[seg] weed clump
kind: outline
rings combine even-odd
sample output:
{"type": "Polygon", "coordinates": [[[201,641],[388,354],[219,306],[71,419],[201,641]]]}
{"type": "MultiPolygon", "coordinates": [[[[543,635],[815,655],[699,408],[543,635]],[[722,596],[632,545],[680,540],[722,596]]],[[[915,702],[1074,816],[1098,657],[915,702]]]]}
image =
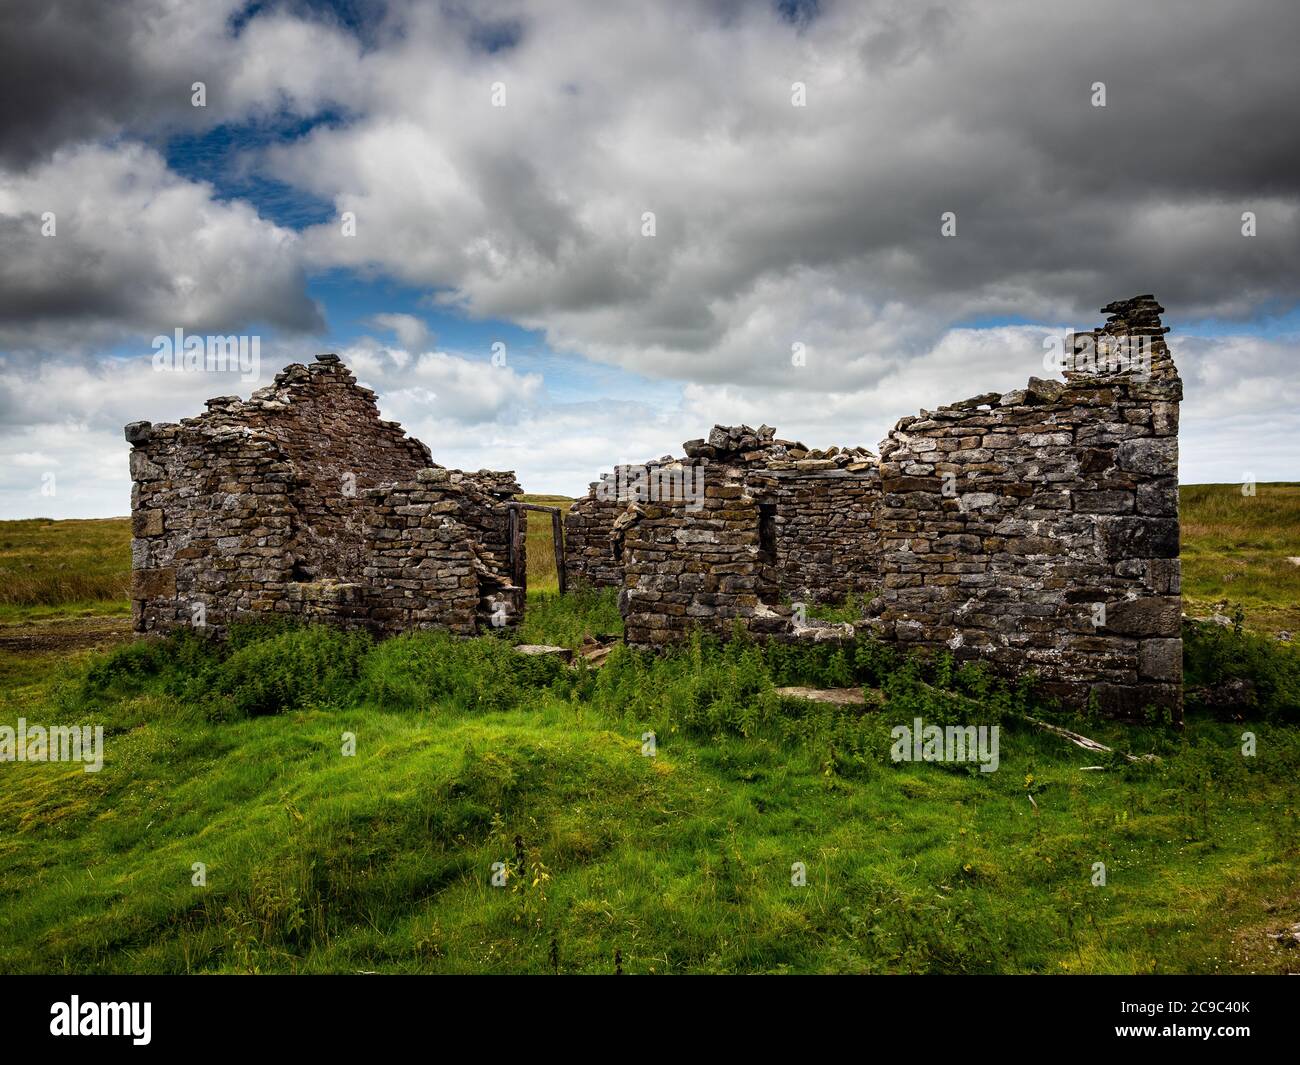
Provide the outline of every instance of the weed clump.
{"type": "Polygon", "coordinates": [[[1231,626],[1189,620],[1184,623],[1184,679],[1189,706],[1211,710],[1221,709],[1230,703],[1232,709],[1289,722],[1300,722],[1300,649],[1245,629],[1242,609],[1238,606],[1231,626]]]}

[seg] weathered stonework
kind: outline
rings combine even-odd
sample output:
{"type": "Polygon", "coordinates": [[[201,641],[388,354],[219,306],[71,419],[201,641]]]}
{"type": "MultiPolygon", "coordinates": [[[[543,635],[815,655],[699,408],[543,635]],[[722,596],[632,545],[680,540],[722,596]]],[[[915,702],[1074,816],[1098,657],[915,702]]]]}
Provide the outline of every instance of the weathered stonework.
{"type": "Polygon", "coordinates": [[[227,396],[208,401],[206,414],[174,424],[133,423],[126,428],[133,485],[132,597],[135,628],[143,633],[199,624],[219,634],[234,619],[269,614],[308,617],[384,633],[429,626],[472,634],[480,623],[512,623],[523,609],[524,589],[511,575],[523,573],[522,559],[512,556],[508,502],[521,490],[511,473],[449,471],[432,465],[427,447],[379,416],[372,391],[360,387],[336,355],[321,355],[311,366],[291,365],[246,401],[227,396]]]}
{"type": "MultiPolygon", "coordinates": [[[[628,644],[654,648],[684,639],[697,627],[725,636],[736,628],[782,640],[847,638],[853,629],[808,621],[799,605],[872,595],[863,622],[882,640],[986,662],[1008,676],[1033,669],[1045,694],[1126,717],[1154,706],[1182,716],[1177,439],[1181,387],[1153,296],[1109,304],[1105,326],[1074,338],[1064,382],[1038,380],[1005,395],[990,393],[898,421],[876,457],[863,449],[812,451],[765,428],[723,427],[684,445],[685,456],[616,470],[575,503],[566,520],[566,576],[571,584],[618,585],[628,644]]],[[[174,425],[131,424],[133,612],[139,632],[202,624],[218,632],[236,618],[270,613],[315,618],[385,633],[432,626],[464,634],[517,620],[524,605],[523,516],[513,473],[451,471],[432,465],[427,447],[378,415],[373,393],[360,387],[335,355],[322,355],[312,366],[291,365],[246,402],[229,396],[209,401],[207,413],[174,425]]]]}
{"type": "Polygon", "coordinates": [[[1178,408],[1183,389],[1164,340],[1159,304],[1147,295],[1104,307],[1111,319],[1100,329],[1077,339],[1076,351],[1129,337],[1148,346],[1149,366],[1066,370],[1064,382],[1031,380],[1027,388],[1004,395],[987,395],[901,420],[881,447],[881,479],[884,496],[877,523],[881,535],[883,588],[867,612],[877,634],[904,644],[952,651],[957,658],[984,658],[1005,674],[1034,669],[1047,692],[1075,705],[1094,699],[1104,712],[1129,716],[1152,704],[1181,715],[1181,611],[1177,462],[1178,408]]]}
{"type": "MultiPolygon", "coordinates": [[[[626,546],[615,525],[631,503],[661,501],[665,493],[656,490],[661,478],[671,484],[676,471],[685,469],[688,481],[707,469],[710,485],[720,476],[729,475],[734,483],[749,488],[760,503],[774,505],[777,550],[775,598],[807,603],[840,603],[852,594],[865,595],[878,587],[876,538],[870,524],[879,498],[879,482],[875,456],[862,448],[813,451],[796,442],[776,439],[774,429],[715,426],[708,440],[687,441],[684,459],[666,457],[640,466],[620,466],[591,485],[587,495],[576,501],[565,519],[566,567],[570,584],[623,587],[625,575],[623,556],[626,546]]],[[[684,521],[692,515],[687,506],[684,521]]]]}
{"type": "MultiPolygon", "coordinates": [[[[623,582],[622,545],[615,542],[613,535],[615,522],[635,499],[636,492],[628,490],[629,473],[634,467],[617,466],[612,473],[602,475],[602,482],[591,483],[587,495],[576,499],[565,516],[564,525],[566,581],[570,587],[621,587],[623,582]]],[[[659,465],[647,463],[647,468],[659,465]]]]}
{"type": "Polygon", "coordinates": [[[622,573],[621,605],[629,644],[650,647],[682,639],[696,626],[725,635],[735,626],[784,639],[839,637],[827,626],[802,625],[785,600],[832,601],[868,587],[877,591],[864,620],[880,639],[985,662],[1007,675],[1034,670],[1044,693],[1076,706],[1094,701],[1106,713],[1129,717],[1153,706],[1181,717],[1181,663],[1177,435],[1182,385],[1166,346],[1159,306],[1150,295],[1108,305],[1106,325],[1075,337],[1064,382],[1032,379],[1024,390],[984,395],[900,421],[882,445],[879,464],[829,453],[812,462],[765,430],[716,428],[709,441],[690,442],[683,463],[705,464],[704,507],[696,511],[674,500],[597,499],[596,488],[576,506],[569,533],[581,550],[573,577],[606,584],[622,573]]]}

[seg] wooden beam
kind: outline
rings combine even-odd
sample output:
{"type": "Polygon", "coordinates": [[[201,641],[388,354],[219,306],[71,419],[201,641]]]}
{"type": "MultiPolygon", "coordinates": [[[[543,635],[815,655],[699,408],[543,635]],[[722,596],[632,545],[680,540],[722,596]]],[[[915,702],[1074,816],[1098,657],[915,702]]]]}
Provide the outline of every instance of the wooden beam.
{"type": "MultiPolygon", "coordinates": [[[[1113,749],[1087,737],[1028,715],[1024,715],[1026,720],[1043,730],[1061,737],[1081,748],[1090,751],[1100,753],[1114,753],[1113,749]]],[[[1122,756],[1130,762],[1159,761],[1158,757],[1152,754],[1137,756],[1130,753],[1123,753],[1122,756]]],[[[1102,767],[1089,766],[1081,768],[1092,770],[1102,767]]]]}
{"type": "Polygon", "coordinates": [[[511,584],[526,590],[526,565],[525,546],[526,522],[523,516],[518,510],[511,508],[508,513],[509,563],[511,584]]]}
{"type": "Polygon", "coordinates": [[[505,504],[510,508],[524,510],[530,510],[549,513],[557,515],[561,514],[560,508],[552,507],[531,503],[519,501],[509,501],[505,504]]]}
{"type": "Polygon", "coordinates": [[[552,524],[553,544],[557,571],[558,593],[563,596],[566,591],[565,558],[565,549],[562,520],[559,508],[552,508],[552,524]]]}

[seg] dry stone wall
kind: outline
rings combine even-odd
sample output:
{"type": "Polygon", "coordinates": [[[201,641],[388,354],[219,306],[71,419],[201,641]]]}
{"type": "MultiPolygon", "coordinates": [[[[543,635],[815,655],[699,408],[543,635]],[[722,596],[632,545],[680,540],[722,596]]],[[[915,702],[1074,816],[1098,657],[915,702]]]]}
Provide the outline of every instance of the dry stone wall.
{"type": "MultiPolygon", "coordinates": [[[[658,483],[711,467],[729,470],[736,484],[747,486],[775,507],[778,598],[813,603],[840,603],[850,595],[867,596],[878,588],[877,540],[871,524],[880,488],[874,455],[862,448],[814,451],[797,442],[776,439],[771,427],[716,426],[708,438],[686,442],[684,459],[667,457],[639,466],[619,466],[591,485],[586,496],[576,500],[565,519],[566,571],[570,584],[622,588],[625,578],[624,547],[615,525],[631,503],[661,499],[664,493],[653,491],[658,483]]],[[[686,521],[692,516],[689,506],[683,513],[686,521]]]]}
{"type": "Polygon", "coordinates": [[[877,575],[875,539],[869,524],[880,489],[874,456],[861,449],[813,452],[796,442],[777,440],[771,427],[716,427],[707,439],[688,441],[680,465],[702,477],[703,490],[697,506],[687,500],[654,498],[629,504],[615,521],[610,536],[623,560],[623,591],[619,594],[627,642],[637,646],[655,646],[683,639],[696,627],[725,636],[737,626],[760,635],[785,635],[800,626],[792,601],[829,601],[874,588],[877,575]]]}
{"type": "Polygon", "coordinates": [[[566,583],[571,587],[621,587],[624,575],[621,544],[615,542],[614,531],[616,521],[638,497],[639,493],[632,487],[640,470],[655,468],[658,462],[641,467],[626,465],[616,466],[611,473],[602,474],[600,481],[591,484],[586,495],[577,499],[565,515],[564,524],[566,583]]]}
{"type": "Polygon", "coordinates": [[[860,472],[837,468],[819,471],[754,470],[746,480],[748,487],[769,497],[775,503],[778,563],[781,597],[806,604],[840,604],[851,596],[864,597],[875,593],[879,586],[879,540],[872,521],[881,496],[878,472],[874,462],[860,472]]]}
{"type": "Polygon", "coordinates": [[[133,612],[136,630],[146,632],[199,624],[218,633],[235,618],[265,614],[306,616],[389,633],[409,627],[441,627],[472,633],[476,622],[513,622],[522,608],[523,590],[511,583],[508,501],[521,490],[510,473],[445,471],[433,465],[427,447],[379,416],[372,391],[360,387],[336,355],[321,355],[311,366],[291,365],[246,401],[227,396],[208,401],[206,414],[174,424],[131,423],[125,433],[131,443],[133,612]]]}
{"type": "Polygon", "coordinates": [[[681,499],[632,504],[617,531],[622,538],[625,564],[625,586],[620,595],[627,644],[639,647],[655,647],[686,639],[695,627],[726,637],[736,622],[760,631],[765,622],[779,628],[785,621],[769,607],[777,601],[778,575],[776,556],[764,554],[760,540],[759,504],[740,483],[741,470],[717,462],[698,465],[704,480],[702,505],[696,511],[681,499]]]}
{"type": "Polygon", "coordinates": [[[1159,304],[1145,296],[1108,305],[1106,326],[1075,338],[1073,365],[1062,382],[1031,379],[1027,388],[1003,395],[988,394],[899,421],[881,449],[882,505],[878,512],[884,590],[867,611],[877,634],[905,645],[951,651],[958,659],[983,658],[1004,674],[1036,670],[1047,693],[1076,705],[1093,700],[1106,713],[1130,717],[1153,705],[1180,717],[1182,656],[1177,463],[1178,412],[1183,389],[1165,342],[1159,304]]]}
{"type": "Polygon", "coordinates": [[[480,515],[479,486],[461,472],[434,468],[420,470],[414,480],[379,486],[366,492],[365,563],[360,573],[370,601],[366,616],[372,628],[389,632],[418,628],[443,628],[459,634],[474,635],[481,623],[500,624],[522,615],[524,590],[509,584],[499,558],[481,541],[482,530],[469,522],[480,515]]]}
{"type": "MultiPolygon", "coordinates": [[[[629,643],[651,647],[683,638],[696,626],[725,635],[736,625],[783,639],[835,637],[825,626],[799,625],[786,600],[833,601],[866,589],[878,589],[863,619],[879,638],[919,649],[986,661],[1002,674],[1036,673],[1042,693],[1075,707],[1091,703],[1104,713],[1135,717],[1153,708],[1181,718],[1181,604],[1177,475],[1180,380],[1168,350],[1160,307],[1149,294],[1109,305],[1104,326],[1071,339],[1063,381],[1032,379],[1024,390],[982,395],[901,420],[882,445],[879,462],[827,452],[810,462],[805,448],[773,440],[772,430],[716,427],[709,439],[687,443],[687,462],[707,464],[705,508],[639,503],[584,507],[576,531],[585,544],[623,540],[622,609],[629,643]]],[[[602,581],[617,575],[615,552],[600,560],[602,581]]]]}

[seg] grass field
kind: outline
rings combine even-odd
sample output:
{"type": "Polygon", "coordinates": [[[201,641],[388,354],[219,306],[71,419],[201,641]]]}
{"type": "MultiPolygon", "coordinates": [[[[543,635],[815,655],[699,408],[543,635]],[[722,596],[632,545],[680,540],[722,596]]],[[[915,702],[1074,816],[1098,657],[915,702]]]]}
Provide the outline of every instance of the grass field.
{"type": "Polygon", "coordinates": [[[130,552],[130,520],[125,518],[56,521],[39,519],[0,522],[0,622],[27,621],[94,614],[129,614],[130,552]]]}
{"type": "MultiPolygon", "coordinates": [[[[1268,935],[1300,921],[1300,652],[1248,630],[1193,625],[1186,644],[1189,686],[1248,676],[1259,690],[1258,708],[1243,722],[1192,712],[1185,730],[1061,719],[1122,752],[1157,755],[1149,763],[1087,753],[1024,722],[1053,713],[976,671],[912,663],[865,639],[846,650],[695,644],[655,658],[617,648],[600,671],[519,656],[498,636],[459,642],[427,632],[382,642],[326,630],[243,629],[225,646],[183,637],[96,650],[0,648],[0,724],[102,724],[106,758],[99,774],[65,763],[0,763],[0,972],[612,972],[645,973],[763,972],[1092,973],[1296,971],[1297,961],[1268,935]],[[977,722],[1002,728],[999,770],[890,760],[890,728],[919,716],[932,723],[977,722]],[[777,686],[865,686],[879,711],[866,714],[780,698],[777,686]],[[1255,735],[1256,755],[1242,756],[1243,732],[1255,735]]],[[[1272,567],[1296,548],[1295,486],[1263,486],[1253,500],[1220,486],[1184,489],[1184,569],[1189,602],[1211,608],[1227,586],[1259,628],[1292,623],[1292,574],[1272,567]]],[[[75,579],[79,570],[111,582],[124,522],[16,523],[0,525],[5,567],[27,581],[7,594],[9,630],[39,629],[41,617],[121,611],[120,591],[75,579]]],[[[585,635],[619,632],[613,593],[548,594],[549,522],[529,528],[531,598],[520,641],[580,647],[585,635]]]]}
{"type": "Polygon", "coordinates": [[[1287,630],[1300,634],[1300,483],[1258,485],[1255,496],[1243,496],[1239,485],[1198,485],[1181,488],[1183,585],[1186,612],[1196,615],[1209,614],[1217,603],[1229,602],[1241,605],[1249,626],[1268,631],[1287,630]]]}
{"type": "MultiPolygon", "coordinates": [[[[462,642],[422,633],[380,644],[327,630],[249,634],[226,650],[192,640],[137,645],[9,678],[0,721],[94,722],[106,726],[106,766],[97,775],[59,764],[5,764],[0,777],[0,921],[0,972],[612,972],[617,949],[625,972],[1283,972],[1291,962],[1267,934],[1300,918],[1300,734],[1284,720],[1253,722],[1259,756],[1240,756],[1242,724],[1195,720],[1183,734],[1094,723],[1088,731],[1121,749],[1156,753],[1161,761],[1135,765],[1098,758],[1017,722],[1023,702],[974,673],[923,678],[868,643],[845,655],[705,644],[654,660],[619,649],[599,673],[519,656],[493,636],[462,642]],[[890,762],[888,727],[916,716],[949,722],[972,715],[1003,728],[1000,769],[890,762]],[[776,683],[852,683],[879,686],[886,710],[869,716],[781,701],[776,683]],[[805,864],[806,886],[791,884],[794,862],[805,864]],[[357,737],[355,757],[340,753],[347,732],[357,737]],[[655,756],[642,753],[648,731],[658,736],[655,756]],[[504,888],[490,885],[496,862],[507,876],[504,888]],[[1106,886],[1093,886],[1098,861],[1106,865],[1106,886]]],[[[599,631],[614,615],[609,593],[565,599],[599,631]]]]}
{"type": "MultiPolygon", "coordinates": [[[[558,592],[558,579],[556,571],[552,523],[548,515],[536,512],[526,512],[528,522],[525,549],[527,560],[528,584],[529,594],[549,594],[558,592]]],[[[566,516],[574,501],[571,497],[528,494],[521,497],[525,501],[558,508],[566,516]]]]}

